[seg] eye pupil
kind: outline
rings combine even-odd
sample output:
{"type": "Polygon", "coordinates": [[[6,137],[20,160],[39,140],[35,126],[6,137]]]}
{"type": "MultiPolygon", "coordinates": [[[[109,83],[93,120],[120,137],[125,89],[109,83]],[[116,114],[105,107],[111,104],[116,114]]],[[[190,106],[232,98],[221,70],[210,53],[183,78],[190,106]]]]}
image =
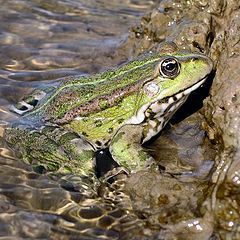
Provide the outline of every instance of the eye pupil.
{"type": "Polygon", "coordinates": [[[175,69],[176,67],[176,63],[170,63],[166,65],[166,69],[169,71],[171,71],[175,69]]]}
{"type": "Polygon", "coordinates": [[[178,62],[175,58],[168,58],[164,60],[163,60],[160,65],[160,74],[164,77],[172,78],[177,76],[179,74],[180,66],[178,62]]]}

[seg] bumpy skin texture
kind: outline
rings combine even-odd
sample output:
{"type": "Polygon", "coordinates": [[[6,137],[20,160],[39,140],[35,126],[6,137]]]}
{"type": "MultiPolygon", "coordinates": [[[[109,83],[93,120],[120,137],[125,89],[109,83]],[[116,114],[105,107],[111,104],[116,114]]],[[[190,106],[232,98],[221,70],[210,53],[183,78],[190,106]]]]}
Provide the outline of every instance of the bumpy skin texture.
{"type": "Polygon", "coordinates": [[[97,149],[109,147],[111,153],[114,159],[129,171],[141,168],[152,158],[142,149],[141,144],[156,135],[165,125],[174,113],[185,101],[190,93],[202,84],[212,69],[212,63],[210,59],[200,54],[178,52],[174,50],[173,52],[143,55],[132,61],[113,70],[89,77],[69,77],[52,86],[37,90],[17,104],[13,109],[17,113],[23,115],[19,121],[6,130],[5,137],[6,141],[21,152],[24,160],[33,164],[40,165],[51,171],[68,171],[80,174],[86,174],[92,171],[94,154],[97,149]]]}
{"type": "Polygon", "coordinates": [[[32,164],[36,171],[42,171],[42,167],[49,171],[57,171],[65,173],[69,172],[73,172],[77,174],[83,174],[87,173],[92,170],[92,161],[94,157],[94,151],[91,145],[83,139],[73,132],[67,131],[62,128],[45,126],[41,129],[32,129],[27,126],[18,125],[18,127],[10,128],[6,129],[6,139],[10,145],[20,152],[21,152],[23,160],[27,162],[32,164]]]}

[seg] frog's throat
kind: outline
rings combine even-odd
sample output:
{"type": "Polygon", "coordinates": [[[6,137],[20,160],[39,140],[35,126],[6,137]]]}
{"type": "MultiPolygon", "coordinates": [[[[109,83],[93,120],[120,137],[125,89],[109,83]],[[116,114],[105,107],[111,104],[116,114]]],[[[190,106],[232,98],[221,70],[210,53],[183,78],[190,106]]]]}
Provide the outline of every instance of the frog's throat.
{"type": "MultiPolygon", "coordinates": [[[[188,88],[183,90],[172,96],[162,99],[156,99],[156,101],[152,103],[148,103],[144,105],[138,110],[136,114],[127,121],[127,124],[139,124],[145,121],[145,119],[150,116],[148,116],[147,109],[156,114],[155,116],[158,117],[162,117],[168,113],[169,112],[173,113],[184,103],[191,92],[192,92],[201,86],[205,81],[207,77],[208,76],[206,76],[195,84],[188,88]]],[[[172,115],[171,113],[168,120],[169,120],[172,115]]],[[[167,122],[166,120],[166,123],[161,127],[164,127],[167,122]]]]}

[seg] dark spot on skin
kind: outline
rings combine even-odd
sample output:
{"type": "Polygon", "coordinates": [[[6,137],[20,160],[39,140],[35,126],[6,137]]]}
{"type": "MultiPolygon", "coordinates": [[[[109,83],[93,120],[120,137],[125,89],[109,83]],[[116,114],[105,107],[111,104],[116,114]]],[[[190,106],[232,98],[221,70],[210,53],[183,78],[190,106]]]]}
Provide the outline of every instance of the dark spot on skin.
{"type": "Polygon", "coordinates": [[[124,119],[119,119],[118,121],[118,125],[119,124],[123,123],[124,119]]]}
{"type": "Polygon", "coordinates": [[[146,112],[146,113],[151,114],[152,112],[152,110],[151,109],[147,109],[146,112]]]}
{"type": "Polygon", "coordinates": [[[103,144],[101,142],[97,140],[95,143],[96,145],[101,146],[103,144]]]}
{"type": "Polygon", "coordinates": [[[35,107],[38,103],[38,100],[37,99],[33,99],[27,103],[29,103],[29,104],[35,107]]]}
{"type": "Polygon", "coordinates": [[[170,104],[169,104],[167,108],[164,110],[164,114],[169,113],[171,113],[173,110],[170,111],[171,107],[176,103],[174,102],[170,104]]]}
{"type": "Polygon", "coordinates": [[[98,127],[102,126],[102,121],[100,120],[96,120],[94,123],[96,127],[98,127]]]}
{"type": "Polygon", "coordinates": [[[177,98],[174,94],[173,98],[174,102],[177,101],[177,98]]]}
{"type": "Polygon", "coordinates": [[[109,128],[108,131],[108,133],[112,133],[113,132],[113,128],[109,128]]]}
{"type": "Polygon", "coordinates": [[[83,131],[82,134],[83,136],[88,137],[88,134],[87,133],[83,131]]]}
{"type": "Polygon", "coordinates": [[[148,109],[147,112],[149,115],[150,120],[151,119],[155,119],[156,112],[155,114],[152,110],[153,109],[148,109]]]}
{"type": "Polygon", "coordinates": [[[158,104],[167,103],[168,103],[168,98],[167,97],[158,101],[158,104]]]}
{"type": "Polygon", "coordinates": [[[23,105],[24,106],[19,107],[18,109],[22,111],[24,111],[28,110],[28,107],[27,107],[23,105]]]}

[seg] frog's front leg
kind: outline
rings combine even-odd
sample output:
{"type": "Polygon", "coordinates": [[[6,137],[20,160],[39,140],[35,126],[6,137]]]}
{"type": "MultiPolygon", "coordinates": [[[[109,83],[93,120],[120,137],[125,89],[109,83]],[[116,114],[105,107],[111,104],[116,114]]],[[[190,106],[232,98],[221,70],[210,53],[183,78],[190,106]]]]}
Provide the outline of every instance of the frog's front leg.
{"type": "Polygon", "coordinates": [[[119,165],[127,169],[129,172],[141,169],[145,166],[146,166],[153,162],[153,157],[148,154],[143,148],[141,145],[143,129],[144,128],[140,125],[126,125],[119,129],[119,130],[114,137],[111,142],[109,148],[113,158],[117,161],[119,165]]]}
{"type": "Polygon", "coordinates": [[[25,125],[21,125],[13,128],[7,128],[5,131],[5,139],[12,147],[20,152],[24,161],[33,165],[36,170],[38,170],[40,165],[49,171],[56,171],[65,173],[68,172],[72,172],[78,174],[87,174],[93,170],[93,166],[94,151],[91,145],[82,139],[76,134],[60,128],[44,126],[39,129],[33,129],[30,127],[25,125]]]}

